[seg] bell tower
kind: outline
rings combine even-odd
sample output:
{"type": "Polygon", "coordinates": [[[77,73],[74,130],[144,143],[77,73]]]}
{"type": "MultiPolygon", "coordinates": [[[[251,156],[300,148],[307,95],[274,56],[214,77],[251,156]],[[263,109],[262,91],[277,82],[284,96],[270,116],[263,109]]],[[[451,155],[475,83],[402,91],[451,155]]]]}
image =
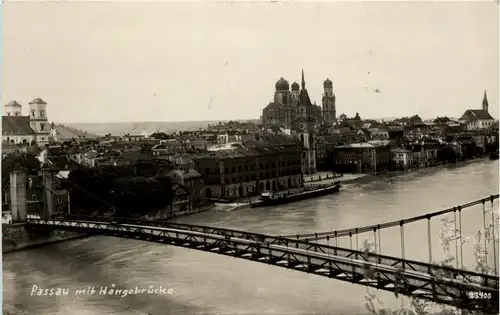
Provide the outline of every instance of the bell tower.
{"type": "Polygon", "coordinates": [[[48,124],[47,111],[47,103],[40,98],[36,98],[31,102],[29,103],[30,111],[29,109],[30,124],[31,128],[35,131],[36,135],[36,141],[39,145],[43,145],[48,143],[49,139],[50,129],[50,125],[48,124]]]}
{"type": "Polygon", "coordinates": [[[10,102],[4,106],[5,108],[5,115],[8,116],[21,116],[22,110],[22,105],[15,101],[12,101],[10,102]]]}
{"type": "Polygon", "coordinates": [[[487,112],[488,112],[489,106],[487,97],[487,93],[485,89],[482,103],[482,110],[486,111],[487,112]]]}
{"type": "Polygon", "coordinates": [[[336,121],[336,107],[335,102],[336,98],[333,89],[333,85],[332,81],[327,78],[324,82],[324,92],[322,100],[323,122],[330,124],[336,121]]]}
{"type": "Polygon", "coordinates": [[[316,173],[316,150],[315,127],[315,121],[311,114],[311,109],[312,105],[307,91],[305,85],[304,73],[302,69],[302,82],[301,86],[302,88],[299,95],[298,114],[296,118],[297,134],[300,140],[302,147],[302,153],[301,157],[302,171],[303,174],[312,174],[316,173]]]}

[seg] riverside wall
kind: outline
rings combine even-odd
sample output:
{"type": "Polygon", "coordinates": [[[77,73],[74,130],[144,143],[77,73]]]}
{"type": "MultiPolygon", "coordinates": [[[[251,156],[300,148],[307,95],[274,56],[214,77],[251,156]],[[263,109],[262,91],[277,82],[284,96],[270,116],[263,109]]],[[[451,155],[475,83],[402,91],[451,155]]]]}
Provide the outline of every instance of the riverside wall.
{"type": "Polygon", "coordinates": [[[29,228],[23,223],[17,223],[13,224],[2,224],[2,253],[8,253],[26,249],[38,247],[60,242],[87,237],[87,234],[79,232],[55,230],[42,230],[29,228]]]}

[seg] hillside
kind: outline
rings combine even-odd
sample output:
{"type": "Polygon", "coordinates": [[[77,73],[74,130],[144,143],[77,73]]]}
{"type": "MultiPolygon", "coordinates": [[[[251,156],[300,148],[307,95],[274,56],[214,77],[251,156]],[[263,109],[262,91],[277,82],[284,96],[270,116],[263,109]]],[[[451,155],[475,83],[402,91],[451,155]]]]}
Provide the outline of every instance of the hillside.
{"type": "Polygon", "coordinates": [[[55,128],[57,132],[57,137],[59,141],[67,140],[73,138],[78,138],[83,137],[89,139],[94,139],[98,137],[97,135],[93,134],[90,133],[77,128],[67,126],[60,124],[56,124],[55,128]]]}
{"type": "MultiPolygon", "coordinates": [[[[108,123],[68,123],[64,125],[81,130],[85,130],[90,133],[101,136],[103,136],[109,133],[116,136],[123,135],[128,133],[133,134],[150,134],[159,131],[169,133],[181,130],[185,131],[202,129],[207,128],[208,124],[216,124],[220,121],[186,121],[184,122],[130,122],[108,123]]],[[[251,121],[259,122],[258,120],[251,119],[247,120],[238,120],[242,122],[251,121]]]]}

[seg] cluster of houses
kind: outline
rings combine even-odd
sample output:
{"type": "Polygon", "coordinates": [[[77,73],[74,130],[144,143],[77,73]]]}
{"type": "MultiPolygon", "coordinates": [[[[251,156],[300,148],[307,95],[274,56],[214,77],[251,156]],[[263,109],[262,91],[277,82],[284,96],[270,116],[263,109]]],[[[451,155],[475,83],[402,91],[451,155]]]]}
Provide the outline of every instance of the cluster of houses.
{"type": "MultiPolygon", "coordinates": [[[[170,134],[158,131],[148,136],[128,134],[119,137],[110,135],[95,139],[67,139],[61,142],[47,134],[49,142],[44,148],[49,159],[55,162],[61,170],[58,175],[63,180],[74,167],[97,167],[113,165],[135,165],[140,162],[152,163],[175,183],[176,195],[174,203],[182,205],[176,208],[185,210],[204,204],[205,200],[243,198],[271,189],[277,190],[302,185],[304,170],[304,143],[284,130],[281,126],[263,126],[255,121],[218,123],[210,126],[204,130],[178,132],[170,134]]],[[[418,115],[388,121],[364,120],[357,113],[352,119],[342,114],[332,123],[316,124],[307,153],[313,152],[317,171],[333,171],[339,173],[368,173],[375,174],[386,171],[409,170],[474,157],[493,148],[498,149],[498,122],[488,113],[488,101],[485,93],[481,109],[468,109],[457,121],[443,116],[430,121],[423,121],[418,115]]],[[[10,144],[9,150],[20,150],[31,144],[27,141],[13,147],[12,135],[20,132],[7,129],[8,135],[4,133],[4,142],[10,144]]],[[[14,121],[17,117],[15,112],[5,120],[14,121]]]]}

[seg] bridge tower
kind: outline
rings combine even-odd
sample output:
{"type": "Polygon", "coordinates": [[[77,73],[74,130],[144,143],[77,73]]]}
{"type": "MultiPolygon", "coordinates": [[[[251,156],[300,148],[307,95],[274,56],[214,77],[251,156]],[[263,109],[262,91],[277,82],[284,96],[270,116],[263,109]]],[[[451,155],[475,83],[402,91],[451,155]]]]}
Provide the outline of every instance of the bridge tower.
{"type": "Polygon", "coordinates": [[[54,168],[48,167],[41,167],[43,168],[39,171],[39,175],[42,176],[42,185],[44,193],[44,204],[43,211],[40,217],[48,218],[57,211],[55,211],[56,195],[55,196],[56,189],[55,175],[59,170],[54,168]]]}
{"type": "Polygon", "coordinates": [[[19,171],[15,171],[10,174],[10,207],[12,219],[12,222],[16,222],[25,221],[27,217],[26,189],[27,183],[27,178],[25,173],[19,171]]]}

